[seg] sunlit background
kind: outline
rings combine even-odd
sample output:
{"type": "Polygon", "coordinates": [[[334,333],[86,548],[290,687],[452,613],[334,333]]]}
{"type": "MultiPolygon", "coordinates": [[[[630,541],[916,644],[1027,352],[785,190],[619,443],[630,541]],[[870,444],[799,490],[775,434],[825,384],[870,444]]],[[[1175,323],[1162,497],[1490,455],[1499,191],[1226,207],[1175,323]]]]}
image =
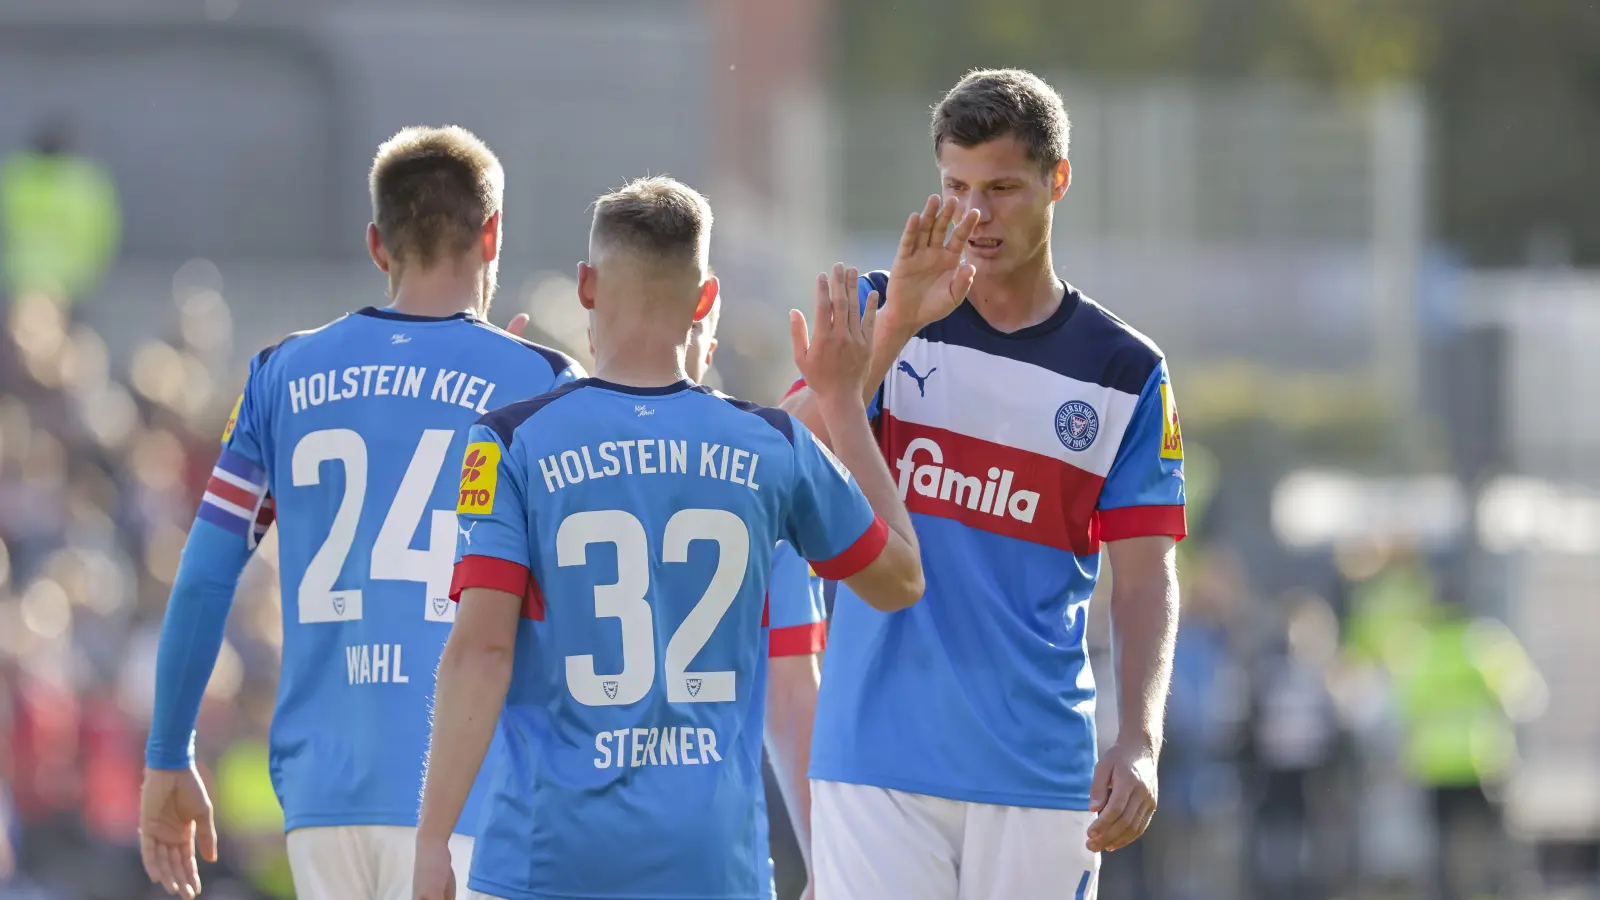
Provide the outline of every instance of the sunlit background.
{"type": "MultiPolygon", "coordinates": [[[[752,400],[773,403],[792,378],[783,311],[809,302],[810,276],[834,259],[887,268],[900,225],[938,183],[926,127],[930,107],[966,68],[1020,64],[1061,89],[1072,117],[1073,186],[1056,213],[1058,272],[1149,335],[1168,353],[1186,437],[1192,536],[1180,546],[1185,610],[1162,764],[1162,809],[1145,840],[1107,859],[1103,899],[1600,897],[1600,467],[1600,207],[1600,6],[1589,0],[642,0],[590,3],[519,0],[0,0],[0,265],[6,341],[0,341],[0,807],[12,833],[0,846],[0,899],[152,897],[132,848],[156,637],[183,540],[251,353],[384,296],[384,281],[365,257],[366,168],[378,143],[403,125],[458,123],[485,137],[507,166],[505,245],[495,321],[529,310],[537,338],[588,356],[573,280],[593,196],[638,174],[672,173],[708,193],[717,214],[713,257],[727,300],[713,384],[752,400]]],[[[199,751],[224,830],[223,864],[207,871],[207,897],[291,898],[265,744],[282,637],[271,538],[247,570],[200,724],[199,751]]],[[[780,803],[773,803],[780,897],[796,896],[802,878],[780,803]]],[[[1108,690],[1103,615],[1095,615],[1096,670],[1108,690]]]]}

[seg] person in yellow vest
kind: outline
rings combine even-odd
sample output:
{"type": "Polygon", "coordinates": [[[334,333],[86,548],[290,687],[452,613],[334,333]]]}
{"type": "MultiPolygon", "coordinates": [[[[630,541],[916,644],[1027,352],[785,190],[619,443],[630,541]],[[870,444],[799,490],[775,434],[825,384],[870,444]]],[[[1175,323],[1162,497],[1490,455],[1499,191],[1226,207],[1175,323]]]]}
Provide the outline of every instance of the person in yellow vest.
{"type": "Polygon", "coordinates": [[[48,120],[37,132],[30,148],[13,153],[0,164],[0,276],[8,299],[28,294],[43,294],[63,303],[81,299],[98,285],[117,250],[121,227],[121,211],[113,179],[104,167],[73,152],[72,128],[64,118],[48,120]]]}
{"type": "Polygon", "coordinates": [[[1402,762],[1407,774],[1428,792],[1436,827],[1436,895],[1467,900],[1500,895],[1505,877],[1496,862],[1503,858],[1501,816],[1494,795],[1516,760],[1515,723],[1537,713],[1545,692],[1542,679],[1513,633],[1498,621],[1474,616],[1458,602],[1446,601],[1433,604],[1401,652],[1389,658],[1402,724],[1402,762]]]}

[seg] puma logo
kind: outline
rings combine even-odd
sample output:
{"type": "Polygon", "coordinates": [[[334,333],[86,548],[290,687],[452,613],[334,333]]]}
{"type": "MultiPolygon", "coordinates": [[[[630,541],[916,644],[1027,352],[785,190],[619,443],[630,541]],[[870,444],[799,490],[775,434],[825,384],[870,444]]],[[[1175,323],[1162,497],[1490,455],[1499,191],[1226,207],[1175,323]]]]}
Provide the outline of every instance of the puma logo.
{"type": "Polygon", "coordinates": [[[908,375],[917,383],[919,392],[919,398],[925,396],[925,382],[933,373],[937,371],[937,367],[931,368],[926,375],[919,375],[911,365],[907,361],[901,360],[896,368],[908,375]]]}

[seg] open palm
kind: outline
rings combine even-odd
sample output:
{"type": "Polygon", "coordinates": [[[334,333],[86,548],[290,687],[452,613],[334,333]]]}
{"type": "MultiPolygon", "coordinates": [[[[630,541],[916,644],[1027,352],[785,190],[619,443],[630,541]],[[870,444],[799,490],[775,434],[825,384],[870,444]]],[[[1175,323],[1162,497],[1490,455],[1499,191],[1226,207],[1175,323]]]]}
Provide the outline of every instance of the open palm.
{"type": "Polygon", "coordinates": [[[923,211],[909,216],[891,271],[885,313],[898,323],[919,329],[948,315],[964,300],[972,285],[976,272],[975,266],[961,262],[963,250],[980,217],[978,210],[970,209],[951,227],[958,206],[953,197],[941,203],[938,196],[930,196],[923,211]]]}

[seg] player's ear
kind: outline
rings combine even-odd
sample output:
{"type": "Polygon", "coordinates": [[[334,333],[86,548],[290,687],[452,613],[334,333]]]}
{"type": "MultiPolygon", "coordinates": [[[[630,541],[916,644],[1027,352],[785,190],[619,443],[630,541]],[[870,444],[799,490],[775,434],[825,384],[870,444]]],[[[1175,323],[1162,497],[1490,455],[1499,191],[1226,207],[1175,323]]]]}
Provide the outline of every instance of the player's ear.
{"type": "Polygon", "coordinates": [[[697,322],[703,320],[715,305],[720,289],[719,279],[713,275],[708,278],[701,286],[699,299],[693,320],[697,322]]]}
{"type": "Polygon", "coordinates": [[[500,251],[501,239],[501,227],[502,216],[501,212],[497,212],[485,222],[480,237],[483,256],[481,261],[488,263],[496,260],[500,251]]]}
{"type": "Polygon", "coordinates": [[[382,243],[381,236],[375,223],[369,223],[366,237],[369,254],[380,271],[387,274],[391,271],[391,261],[387,250],[382,243]]]}
{"type": "Polygon", "coordinates": [[[1070,186],[1071,180],[1071,167],[1068,159],[1062,159],[1057,164],[1052,173],[1051,195],[1053,201],[1060,201],[1070,186]]]}
{"type": "Polygon", "coordinates": [[[706,342],[705,349],[704,367],[707,372],[712,368],[714,355],[718,344],[717,339],[713,338],[706,342]]]}
{"type": "Polygon", "coordinates": [[[598,273],[595,268],[581,261],[578,265],[578,291],[580,303],[587,310],[594,310],[597,290],[598,273]]]}

